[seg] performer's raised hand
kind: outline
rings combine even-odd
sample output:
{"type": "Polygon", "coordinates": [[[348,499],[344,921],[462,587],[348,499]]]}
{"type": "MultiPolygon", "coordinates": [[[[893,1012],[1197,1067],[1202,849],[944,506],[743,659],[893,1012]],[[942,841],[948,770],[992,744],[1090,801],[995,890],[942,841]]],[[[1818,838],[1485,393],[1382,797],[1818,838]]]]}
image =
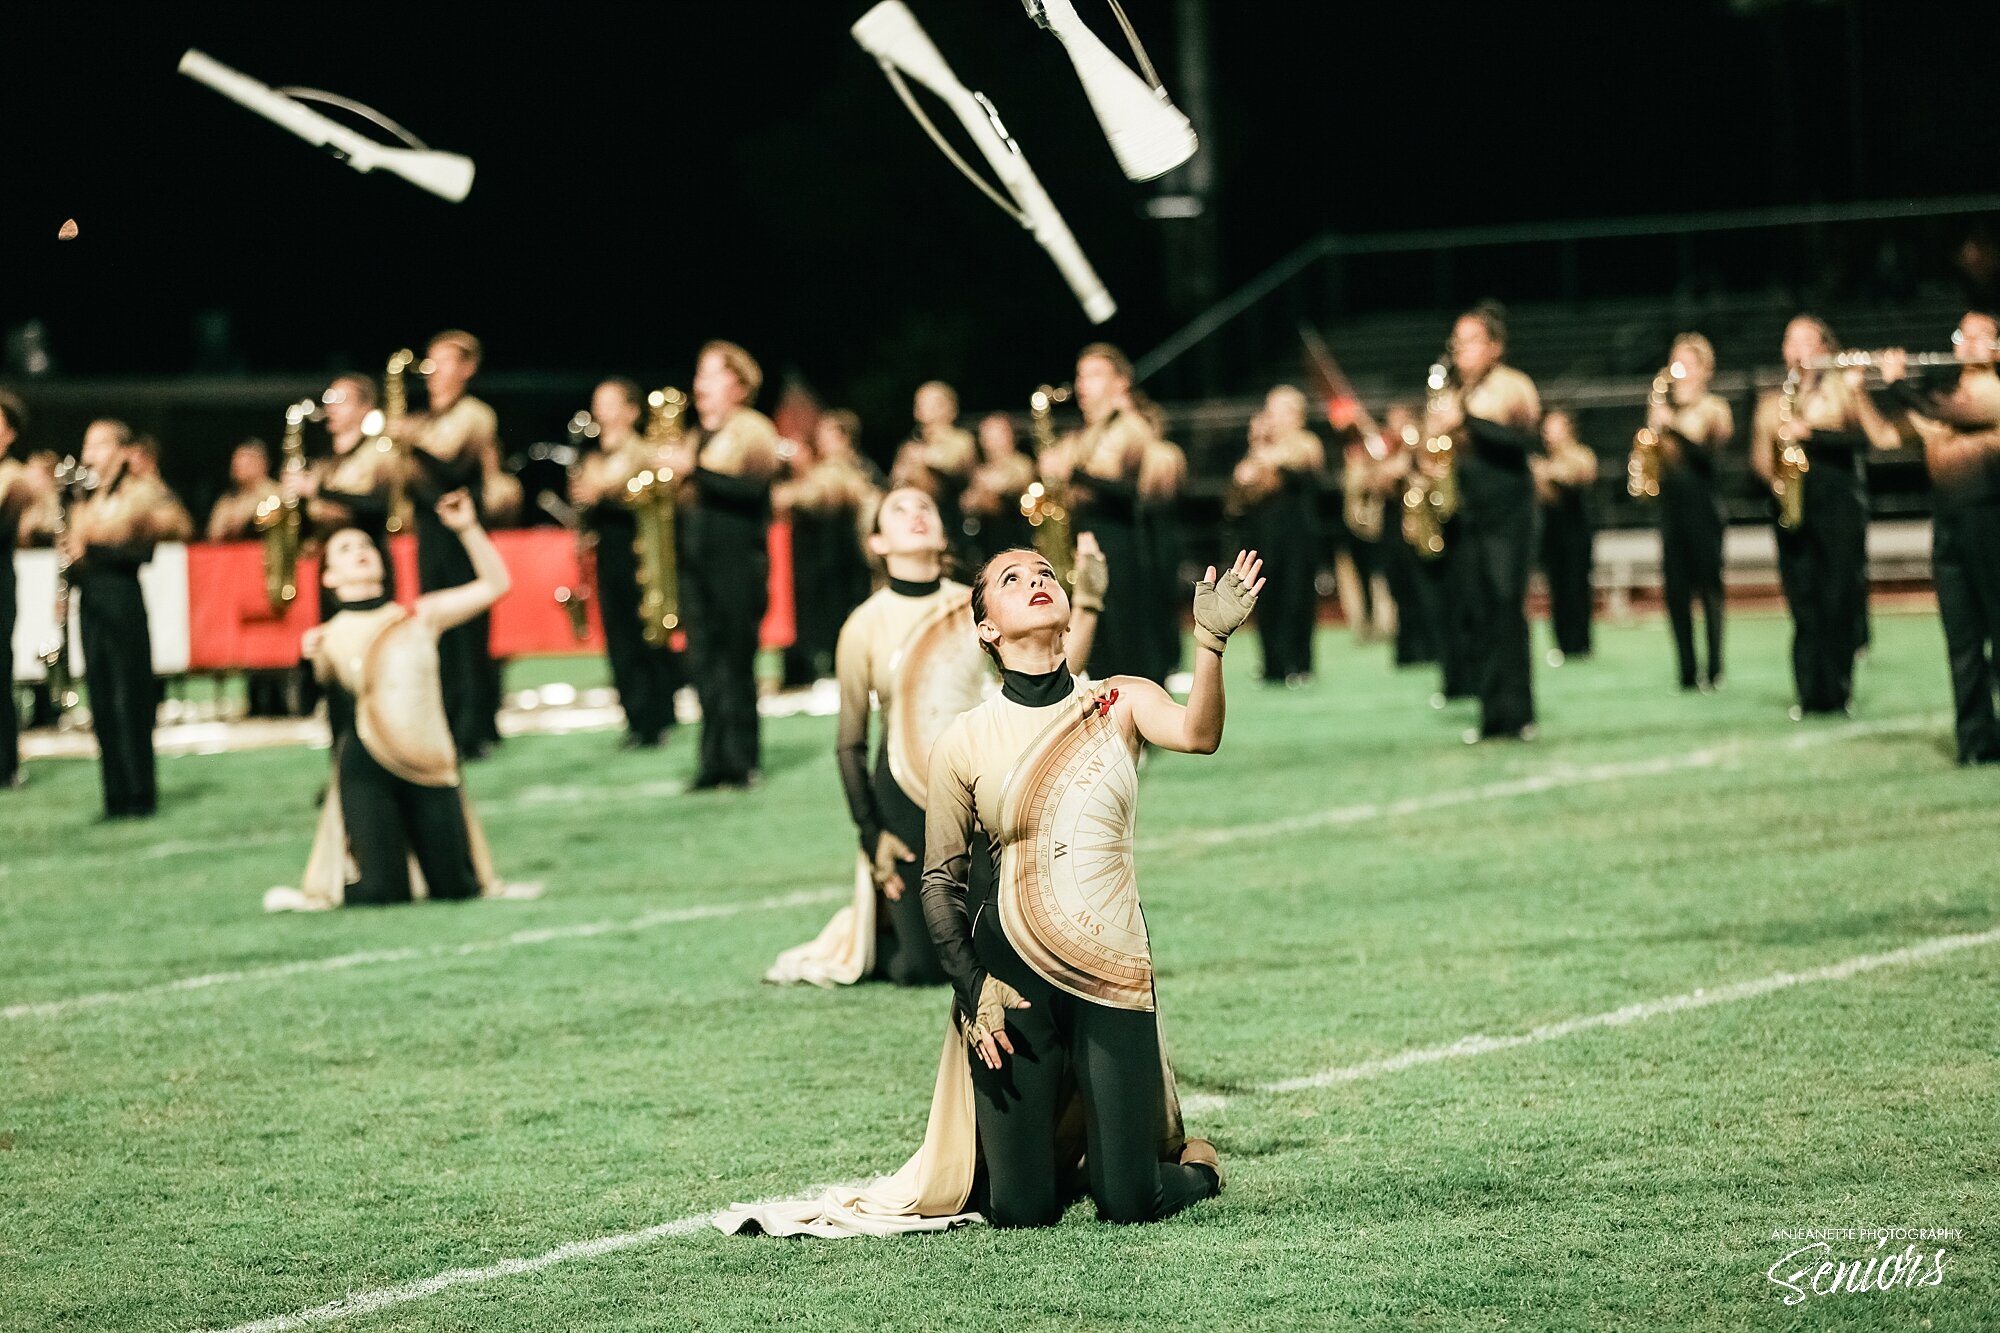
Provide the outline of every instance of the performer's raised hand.
{"type": "Polygon", "coordinates": [[[883,830],[878,837],[873,859],[873,880],[890,902],[900,901],[906,888],[898,866],[916,861],[915,853],[904,841],[888,830],[883,830]]]}
{"type": "Polygon", "coordinates": [[[436,511],[443,525],[453,532],[464,533],[478,524],[477,513],[468,491],[462,488],[444,495],[437,502],[436,511]]]}
{"type": "Polygon", "coordinates": [[[1229,635],[1246,623],[1264,585],[1261,560],[1255,551],[1240,551],[1235,561],[1219,580],[1214,566],[1208,567],[1205,577],[1196,586],[1193,610],[1196,642],[1203,647],[1222,654],[1229,635]]]}
{"type": "Polygon", "coordinates": [[[963,1032],[968,1043],[987,1067],[996,1070],[1001,1067],[1001,1053],[1014,1055],[1014,1049],[1005,1030],[1005,1011],[1031,1008],[1030,1002],[1008,983],[988,975],[983,981],[975,1016],[963,1025],[963,1032]]]}

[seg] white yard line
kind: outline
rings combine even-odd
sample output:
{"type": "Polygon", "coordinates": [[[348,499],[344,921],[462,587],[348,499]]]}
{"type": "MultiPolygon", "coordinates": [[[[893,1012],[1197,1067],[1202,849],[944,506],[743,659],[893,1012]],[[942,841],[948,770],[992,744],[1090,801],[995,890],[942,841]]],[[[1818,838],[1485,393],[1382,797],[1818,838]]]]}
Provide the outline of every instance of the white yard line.
{"type": "Polygon", "coordinates": [[[331,972],[374,965],[457,958],[541,944],[647,930],[657,927],[844,900],[853,894],[852,887],[809,889],[747,901],[701,904],[657,910],[633,918],[518,931],[502,937],[459,944],[360,951],[347,954],[194,976],[123,990],[99,992],[46,1001],[13,1004],[0,1009],[0,1021],[64,1016],[76,1012],[175,994],[249,982],[276,980],[304,974],[331,972]]]}
{"type": "MultiPolygon", "coordinates": [[[[1386,1075],[1417,1067],[1529,1046],[1588,1031],[1628,1026],[1662,1016],[1752,999],[1801,985],[1840,982],[1880,969],[1928,962],[1969,949],[2000,943],[2000,927],[1979,933],[1935,937],[1886,952],[1862,955],[1797,973],[1781,973],[1638,1003],[1611,1011],[1568,1019],[1510,1036],[1470,1035],[1442,1045],[1412,1049],[1390,1057],[1258,1085],[1237,1097],[1305,1092],[1386,1075]]],[[[529,1258],[504,1260],[482,1268],[449,1270],[429,1278],[350,1295],[323,1305],[236,1326],[224,1333],[287,1333],[422,1299],[456,1288],[536,1271],[575,1259],[585,1259],[700,1233],[714,1214],[700,1212],[644,1229],[569,1243],[529,1258]]],[[[1231,1103],[1230,1096],[1194,1095],[1182,1099],[1183,1110],[1194,1113],[1214,1112],[1231,1103]]],[[[816,1198],[823,1186],[793,1197],[816,1198]]]]}

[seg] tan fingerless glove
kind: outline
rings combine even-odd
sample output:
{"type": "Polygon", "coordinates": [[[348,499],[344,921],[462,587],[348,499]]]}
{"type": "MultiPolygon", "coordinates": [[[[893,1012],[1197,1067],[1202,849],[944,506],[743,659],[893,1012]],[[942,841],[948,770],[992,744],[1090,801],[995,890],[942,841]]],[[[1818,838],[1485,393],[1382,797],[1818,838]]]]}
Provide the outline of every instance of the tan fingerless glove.
{"type": "Polygon", "coordinates": [[[1011,1008],[1020,1008],[1024,997],[1008,983],[988,975],[983,981],[975,1016],[968,1022],[962,1022],[962,1033],[968,1045],[974,1045],[985,1038],[1004,1031],[1006,1013],[1011,1008]]]}
{"type": "Polygon", "coordinates": [[[1195,639],[1198,645],[1220,654],[1224,651],[1227,637],[1247,621],[1257,599],[1233,569],[1224,573],[1219,580],[1202,580],[1197,583],[1193,611],[1195,639]]]}
{"type": "Polygon", "coordinates": [[[1071,573],[1072,594],[1070,598],[1073,610],[1102,613],[1109,582],[1108,564],[1101,552],[1078,552],[1071,573]]]}

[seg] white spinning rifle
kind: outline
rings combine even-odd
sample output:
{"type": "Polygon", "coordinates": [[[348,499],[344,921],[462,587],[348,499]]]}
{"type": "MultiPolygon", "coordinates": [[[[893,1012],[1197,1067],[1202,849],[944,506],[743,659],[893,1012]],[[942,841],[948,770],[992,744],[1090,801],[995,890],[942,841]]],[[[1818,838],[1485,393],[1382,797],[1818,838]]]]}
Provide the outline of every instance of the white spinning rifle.
{"type": "Polygon", "coordinates": [[[1172,104],[1135,32],[1117,0],[1109,3],[1144,73],[1143,79],[1115,56],[1078,16],[1071,0],[1022,0],[1029,17],[1062,41],[1123,172],[1134,182],[1158,178],[1192,157],[1199,144],[1189,120],[1172,104]]]}

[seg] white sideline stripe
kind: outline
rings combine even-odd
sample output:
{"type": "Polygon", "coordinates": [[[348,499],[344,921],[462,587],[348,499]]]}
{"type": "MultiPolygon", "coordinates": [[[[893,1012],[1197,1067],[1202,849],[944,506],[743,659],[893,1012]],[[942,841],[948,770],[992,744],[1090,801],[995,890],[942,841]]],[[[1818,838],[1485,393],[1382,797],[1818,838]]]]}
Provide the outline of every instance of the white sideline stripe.
{"type": "MultiPolygon", "coordinates": [[[[1924,962],[1964,950],[2000,942],[2000,927],[1979,933],[1936,937],[1883,953],[1862,955],[1802,972],[1784,973],[1634,1004],[1612,1011],[1569,1019],[1506,1037],[1471,1035],[1443,1045],[1411,1049],[1397,1055],[1296,1078],[1260,1084],[1236,1096],[1293,1093],[1364,1080],[1427,1065],[1538,1044],[1592,1029],[1620,1027],[1676,1013],[1755,998],[1799,985],[1840,981],[1883,968],[1924,962]]],[[[221,1333],[285,1333],[425,1298],[456,1287],[537,1271],[573,1259],[583,1259],[698,1233],[714,1214],[700,1213],[636,1231],[569,1243],[530,1258],[505,1260],[481,1269],[452,1269],[429,1278],[352,1295],[319,1306],[229,1328],[221,1333]]],[[[1184,1112],[1212,1112],[1230,1104],[1231,1096],[1196,1094],[1180,1100],[1184,1112]]],[[[825,1191],[823,1185],[788,1198],[814,1198],[825,1191]]]]}
{"type": "Polygon", "coordinates": [[[703,904],[659,910],[628,919],[524,930],[496,938],[453,945],[372,950],[233,971],[205,974],[125,990],[100,992],[41,1002],[19,1003],[0,1008],[0,1021],[56,1016],[138,1000],[229,985],[383,964],[464,957],[519,947],[645,930],[661,926],[740,915],[745,913],[832,902],[853,895],[849,887],[804,890],[744,902],[703,904]]]}
{"type": "MultiPolygon", "coordinates": [[[[1575,767],[1562,767],[1473,787],[1447,790],[1393,801],[1359,803],[1249,824],[1182,831],[1139,841],[1140,852],[1197,849],[1359,823],[1596,784],[1715,767],[1741,756],[1746,746],[1734,743],[1697,749],[1683,754],[1575,767]]],[[[1921,730],[1937,724],[1941,715],[1915,715],[1845,725],[1835,730],[1806,732],[1785,738],[1781,745],[1786,750],[1807,749],[1878,734],[1921,730]]]]}

